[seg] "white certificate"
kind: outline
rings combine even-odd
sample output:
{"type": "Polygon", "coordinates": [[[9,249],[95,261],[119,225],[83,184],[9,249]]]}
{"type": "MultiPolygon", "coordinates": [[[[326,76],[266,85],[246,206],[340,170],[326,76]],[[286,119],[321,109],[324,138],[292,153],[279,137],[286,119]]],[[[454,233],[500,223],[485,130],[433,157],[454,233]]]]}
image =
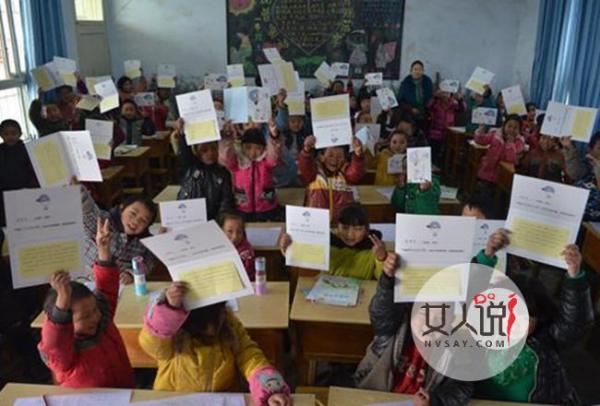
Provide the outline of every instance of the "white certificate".
{"type": "Polygon", "coordinates": [[[188,145],[193,145],[220,140],[219,124],[210,89],[200,91],[197,91],[176,96],[176,101],[179,112],[184,121],[184,131],[188,145]]]}
{"type": "Polygon", "coordinates": [[[244,68],[243,64],[235,64],[233,65],[228,65],[226,68],[227,72],[228,80],[232,87],[237,87],[244,86],[245,82],[244,68]]]}
{"type": "Polygon", "coordinates": [[[406,154],[395,154],[388,158],[387,167],[387,174],[398,174],[405,173],[406,158],[406,154]]]}
{"type": "Polygon", "coordinates": [[[471,263],[475,226],[475,218],[471,217],[447,216],[427,216],[403,214],[396,214],[396,225],[395,252],[401,256],[402,261],[401,268],[396,274],[395,302],[414,302],[418,296],[419,301],[425,300],[465,300],[468,269],[458,265],[471,263]],[[443,273],[437,273],[444,268],[443,273]]]}
{"type": "Polygon", "coordinates": [[[131,79],[135,79],[141,76],[141,61],[139,60],[125,60],[124,63],[124,68],[125,76],[126,76],[131,79]]]}
{"type": "Polygon", "coordinates": [[[371,107],[370,109],[371,115],[373,122],[377,122],[378,118],[382,111],[382,107],[377,96],[372,96],[371,99],[371,107]]]}
{"type": "Polygon", "coordinates": [[[262,64],[258,66],[259,75],[261,80],[262,86],[268,88],[271,96],[277,95],[280,89],[274,67],[272,64],[262,64]]]}
{"type": "Polygon", "coordinates": [[[318,79],[321,84],[325,86],[329,86],[329,83],[335,79],[336,75],[331,67],[327,62],[323,61],[316,71],[314,72],[314,76],[318,79]]]}
{"type": "Polygon", "coordinates": [[[271,108],[270,93],[268,89],[261,87],[240,87],[236,88],[229,88],[224,90],[225,117],[233,123],[244,123],[251,122],[264,123],[268,122],[271,117],[271,108]]]}
{"type": "Polygon", "coordinates": [[[336,62],[331,65],[331,68],[334,73],[336,77],[347,77],[349,76],[349,72],[350,64],[346,62],[336,62]]]}
{"type": "Polygon", "coordinates": [[[280,61],[282,61],[282,58],[277,48],[271,47],[273,48],[263,48],[263,51],[265,56],[270,63],[274,63],[280,61]]]}
{"type": "Polygon", "coordinates": [[[504,88],[501,92],[506,110],[508,114],[514,114],[523,115],[527,114],[527,112],[523,96],[519,84],[505,89],[504,88]]]}
{"type": "Polygon", "coordinates": [[[481,67],[476,67],[470,78],[464,87],[475,92],[479,94],[484,94],[485,90],[484,86],[489,85],[492,81],[495,75],[494,73],[481,67]]]}
{"type": "Polygon", "coordinates": [[[482,124],[492,126],[496,125],[497,119],[497,114],[498,110],[495,108],[489,108],[479,107],[474,109],[472,113],[472,117],[471,121],[475,124],[482,124]]]}
{"type": "Polygon", "coordinates": [[[597,115],[598,109],[585,107],[571,106],[551,101],[548,104],[548,106],[540,133],[557,137],[572,136],[572,139],[581,142],[589,142],[592,134],[597,115]]]}
{"type": "Polygon", "coordinates": [[[420,147],[416,148],[407,148],[407,183],[415,183],[432,182],[431,154],[431,147],[420,147]]]}
{"type": "Polygon", "coordinates": [[[566,264],[561,254],[566,245],[574,243],[580,226],[589,193],[586,189],[519,175],[515,175],[513,182],[509,211],[506,222],[506,228],[511,231],[511,243],[506,250],[510,253],[561,268],[566,269],[566,264]]]}
{"type": "Polygon", "coordinates": [[[215,90],[219,91],[224,89],[227,87],[228,81],[227,75],[223,73],[207,73],[204,78],[204,85],[205,89],[215,90]]]}
{"type": "Polygon", "coordinates": [[[376,73],[369,73],[365,74],[366,86],[382,86],[383,84],[383,73],[379,72],[374,72],[376,73]]]}
{"type": "Polygon", "coordinates": [[[458,80],[452,79],[444,79],[440,84],[440,90],[443,91],[450,93],[454,93],[458,92],[460,86],[460,82],[458,80]]]}
{"type": "Polygon", "coordinates": [[[77,79],[75,73],[77,70],[77,62],[71,59],[55,56],[53,59],[54,67],[58,70],[61,80],[62,84],[73,87],[77,87],[77,79]]]}
{"type": "Polygon", "coordinates": [[[27,143],[26,147],[39,183],[43,187],[50,187],[68,185],[74,175],[79,181],[102,182],[102,177],[89,131],[71,131],[55,133],[34,141],[27,143]]]}
{"type": "Polygon", "coordinates": [[[94,77],[89,76],[85,78],[85,81],[86,87],[90,95],[97,95],[95,88],[95,85],[102,82],[109,80],[112,80],[112,78],[109,74],[104,76],[100,76],[94,77]]]}
{"type": "Polygon", "coordinates": [[[113,137],[113,129],[114,125],[113,121],[103,120],[85,119],[85,130],[89,131],[96,155],[98,159],[109,160],[111,159],[111,153],[113,137]]]}
{"type": "Polygon", "coordinates": [[[207,222],[206,203],[206,198],[198,198],[195,199],[161,202],[159,204],[161,225],[169,231],[184,229],[197,224],[207,222]]]}
{"type": "Polygon", "coordinates": [[[162,88],[175,88],[176,69],[175,65],[167,64],[159,64],[157,67],[157,87],[162,88]]]}
{"type": "Polygon", "coordinates": [[[39,87],[44,91],[48,91],[62,85],[63,81],[61,75],[56,66],[53,62],[49,62],[41,66],[34,68],[31,72],[35,79],[39,87]]]}
{"type": "Polygon", "coordinates": [[[369,227],[372,230],[376,230],[382,233],[381,241],[390,243],[395,241],[395,231],[396,227],[394,223],[371,223],[369,227]]]}
{"type": "Polygon", "coordinates": [[[101,98],[99,96],[95,95],[81,95],[76,107],[78,109],[89,111],[92,111],[99,106],[101,102],[101,98]]]}
{"type": "Polygon", "coordinates": [[[138,107],[151,107],[155,106],[155,97],[154,93],[150,92],[140,92],[136,94],[135,93],[134,100],[138,107]]]}
{"type": "Polygon", "coordinates": [[[325,271],[329,271],[330,245],[330,217],[329,210],[286,205],[286,233],[291,236],[292,244],[286,251],[286,265],[318,270],[325,271]]]}
{"type": "Polygon", "coordinates": [[[8,239],[13,285],[14,289],[47,283],[51,274],[61,270],[71,273],[73,277],[85,274],[83,256],[85,235],[83,225],[80,188],[75,186],[44,189],[28,189],[4,192],[8,239]]]}
{"type": "Polygon", "coordinates": [[[361,123],[357,123],[355,126],[356,133],[355,136],[361,141],[362,145],[370,151],[372,156],[376,156],[375,145],[379,140],[381,128],[380,124],[361,123]]]}
{"type": "Polygon", "coordinates": [[[303,81],[298,81],[298,88],[296,92],[288,92],[287,97],[285,102],[288,107],[288,111],[289,115],[296,115],[305,116],[305,85],[303,81]]]}
{"type": "Polygon", "coordinates": [[[256,227],[251,224],[247,224],[246,229],[246,235],[249,242],[256,250],[259,247],[269,249],[277,248],[277,242],[280,234],[282,230],[280,227],[256,227]]]}
{"type": "Polygon", "coordinates": [[[188,284],[189,290],[184,303],[185,308],[189,310],[253,294],[253,289],[245,269],[236,249],[214,220],[188,228],[143,239],[142,243],[160,259],[168,269],[173,281],[182,281],[188,284]]]}
{"type": "Polygon", "coordinates": [[[382,88],[376,90],[377,98],[382,109],[384,110],[388,110],[395,107],[399,105],[393,91],[388,88],[382,88]]]}
{"type": "Polygon", "coordinates": [[[100,111],[102,113],[115,109],[119,107],[119,96],[118,91],[112,79],[111,79],[98,83],[94,85],[95,93],[101,96],[100,111]]]}
{"type": "MultiPolygon", "coordinates": [[[[472,255],[476,257],[480,251],[485,249],[490,236],[497,230],[505,227],[505,220],[497,220],[477,219],[475,226],[475,234],[472,255]]],[[[506,273],[507,257],[506,249],[502,249],[496,253],[498,260],[497,264],[495,268],[502,273],[506,273]]]]}
{"type": "Polygon", "coordinates": [[[352,136],[352,130],[350,116],[349,96],[347,94],[316,98],[310,99],[313,134],[316,138],[316,148],[323,148],[332,146],[345,145],[351,144],[352,136]]]}
{"type": "Polygon", "coordinates": [[[296,92],[298,87],[295,73],[293,64],[290,62],[278,61],[273,63],[274,71],[278,82],[278,86],[280,89],[284,89],[289,92],[296,92]]]}

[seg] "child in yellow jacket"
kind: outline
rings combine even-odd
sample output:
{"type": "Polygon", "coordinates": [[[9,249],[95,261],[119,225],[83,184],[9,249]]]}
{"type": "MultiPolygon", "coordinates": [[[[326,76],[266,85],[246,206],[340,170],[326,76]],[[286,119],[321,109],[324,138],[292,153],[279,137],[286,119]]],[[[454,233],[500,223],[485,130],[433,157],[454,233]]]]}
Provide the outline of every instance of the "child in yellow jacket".
{"type": "Polygon", "coordinates": [[[164,297],[149,307],[144,319],[144,326],[139,337],[139,343],[146,353],[158,361],[158,369],[154,385],[154,390],[198,392],[230,392],[236,390],[238,370],[248,381],[254,404],[261,405],[291,406],[290,389],[278,371],[270,365],[260,348],[251,339],[239,320],[225,307],[225,303],[219,303],[187,311],[182,307],[187,290],[185,283],[175,282],[165,292],[164,297]]]}
{"type": "Polygon", "coordinates": [[[396,129],[390,136],[390,140],[389,147],[378,153],[376,158],[376,164],[375,185],[382,185],[391,186],[396,185],[398,178],[398,174],[388,174],[388,160],[395,155],[402,155],[405,160],[408,143],[408,135],[404,132],[396,129]]]}

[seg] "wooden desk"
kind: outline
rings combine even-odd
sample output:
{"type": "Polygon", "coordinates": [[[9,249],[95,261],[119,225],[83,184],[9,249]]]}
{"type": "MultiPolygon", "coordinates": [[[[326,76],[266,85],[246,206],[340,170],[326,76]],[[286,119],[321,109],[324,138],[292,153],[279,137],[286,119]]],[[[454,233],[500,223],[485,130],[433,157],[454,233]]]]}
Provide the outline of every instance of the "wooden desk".
{"type": "Polygon", "coordinates": [[[477,177],[480,165],[481,160],[489,148],[489,146],[480,145],[476,143],[471,139],[468,144],[468,157],[466,170],[463,187],[465,191],[468,195],[472,194],[475,188],[477,181],[477,177]]]}
{"type": "Polygon", "coordinates": [[[153,201],[157,204],[161,202],[172,201],[177,200],[177,195],[181,187],[180,185],[168,185],[158,194],[154,197],[153,201]]]}
{"type": "Polygon", "coordinates": [[[100,197],[100,202],[103,204],[105,208],[112,208],[122,195],[123,186],[122,182],[124,177],[124,173],[125,169],[124,166],[112,166],[101,170],[102,174],[103,182],[98,184],[98,189],[100,197]]]}
{"type": "Polygon", "coordinates": [[[600,233],[599,229],[595,229],[593,223],[587,222],[583,224],[584,230],[584,234],[582,246],[582,254],[584,263],[597,273],[600,274],[600,233]]]}
{"type": "MultiPolygon", "coordinates": [[[[17,398],[32,397],[47,395],[58,395],[84,393],[89,392],[109,391],[112,389],[70,389],[57,386],[8,383],[0,392],[0,405],[7,406],[12,405],[17,398]]],[[[136,389],[132,391],[132,403],[151,400],[161,399],[185,395],[186,393],[180,392],[156,391],[136,389]]],[[[314,395],[305,394],[293,395],[294,406],[315,406],[315,400],[314,395]]],[[[245,394],[245,397],[247,406],[254,406],[249,394],[245,394]]]]}
{"type": "MultiPolygon", "coordinates": [[[[408,395],[399,394],[375,391],[335,387],[329,387],[328,405],[335,406],[339,405],[350,406],[361,406],[369,404],[389,402],[397,402],[412,400],[412,396],[408,395]]],[[[512,405],[516,406],[521,405],[535,405],[530,403],[506,402],[482,400],[474,400],[468,402],[468,406],[501,406],[512,405]]]]}
{"type": "Polygon", "coordinates": [[[494,197],[494,209],[496,213],[501,216],[505,215],[508,209],[507,204],[502,205],[510,196],[512,189],[512,184],[515,173],[515,165],[505,162],[500,162],[499,167],[499,173],[496,185],[496,189],[494,197]],[[500,213],[500,209],[504,206],[505,210],[500,213]]]}
{"type": "Polygon", "coordinates": [[[137,186],[145,185],[150,190],[149,178],[148,176],[150,147],[142,146],[124,154],[115,155],[115,161],[117,165],[125,166],[123,176],[134,181],[137,186]]]}
{"type": "Polygon", "coordinates": [[[290,318],[297,328],[297,340],[299,361],[300,379],[303,385],[314,385],[316,361],[356,363],[364,357],[368,344],[374,339],[369,319],[368,308],[376,289],[377,281],[363,281],[361,285],[362,289],[357,306],[352,308],[333,306],[318,304],[307,301],[302,293],[302,289],[309,288],[314,285],[315,278],[299,277],[295,293],[290,318]]]}
{"type": "MultiPolygon", "coordinates": [[[[238,299],[239,311],[235,313],[247,330],[250,335],[259,345],[269,360],[279,367],[282,363],[283,343],[283,336],[289,325],[289,282],[268,282],[267,295],[261,296],[252,295],[238,299]]],[[[124,289],[118,304],[114,321],[122,336],[128,355],[133,367],[138,368],[156,368],[156,362],[143,351],[138,342],[138,336],[143,324],[143,316],[149,301],[149,295],[140,297],[135,295],[133,285],[127,285],[124,289]]],[[[149,293],[159,291],[169,286],[169,282],[148,282],[149,293]]],[[[45,316],[42,312],[30,325],[34,328],[41,328],[45,316]]]]}
{"type": "Polygon", "coordinates": [[[158,159],[160,163],[160,167],[165,168],[167,167],[166,160],[170,150],[170,131],[164,131],[162,132],[158,132],[152,136],[143,136],[142,141],[142,146],[149,147],[149,158],[153,158],[158,159]]]}

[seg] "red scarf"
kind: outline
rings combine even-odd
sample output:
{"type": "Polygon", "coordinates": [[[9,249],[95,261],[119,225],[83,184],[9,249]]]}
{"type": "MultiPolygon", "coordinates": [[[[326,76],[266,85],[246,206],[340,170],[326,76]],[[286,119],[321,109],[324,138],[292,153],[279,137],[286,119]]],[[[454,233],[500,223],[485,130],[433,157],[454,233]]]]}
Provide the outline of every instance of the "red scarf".
{"type": "Polygon", "coordinates": [[[426,363],[415,345],[411,343],[411,345],[404,349],[402,356],[402,362],[399,369],[396,372],[394,389],[393,390],[395,393],[414,394],[421,388],[424,380],[425,374],[426,363]]]}

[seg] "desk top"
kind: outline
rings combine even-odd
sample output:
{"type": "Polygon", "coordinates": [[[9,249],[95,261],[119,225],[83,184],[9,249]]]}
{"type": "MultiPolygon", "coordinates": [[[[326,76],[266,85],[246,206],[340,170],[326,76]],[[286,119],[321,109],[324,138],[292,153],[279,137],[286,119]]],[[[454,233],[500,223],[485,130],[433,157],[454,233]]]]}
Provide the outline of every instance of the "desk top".
{"type": "Polygon", "coordinates": [[[177,195],[181,187],[180,185],[168,185],[157,195],[153,198],[154,203],[157,203],[177,200],[177,195]]]}
{"type": "Polygon", "coordinates": [[[499,164],[501,170],[506,170],[506,171],[514,173],[515,172],[515,168],[514,164],[502,161],[499,164]]]}
{"type": "MultiPolygon", "coordinates": [[[[262,296],[251,295],[238,299],[239,309],[235,314],[247,329],[287,329],[289,324],[289,282],[268,282],[266,295],[262,296]]],[[[115,317],[115,324],[120,329],[141,329],[143,325],[143,316],[151,295],[141,296],[136,296],[134,290],[134,284],[125,286],[119,300],[115,317]]],[[[159,291],[169,286],[170,282],[148,282],[147,286],[150,293],[159,291]]],[[[44,317],[42,312],[30,325],[34,328],[41,328],[44,317]]]]}
{"type": "MultiPolygon", "coordinates": [[[[390,402],[398,402],[411,400],[411,396],[407,395],[383,392],[355,389],[336,387],[329,387],[328,405],[360,406],[377,403],[390,402]]],[[[516,406],[521,405],[534,405],[529,403],[507,402],[480,400],[472,400],[467,404],[470,406],[501,406],[512,405],[516,406]]]]}
{"type": "Polygon", "coordinates": [[[119,174],[124,170],[124,166],[118,165],[116,166],[112,166],[102,169],[101,172],[103,180],[104,181],[110,180],[119,174]]]}
{"type": "Polygon", "coordinates": [[[150,147],[144,146],[140,146],[129,152],[123,153],[117,153],[115,150],[115,158],[138,158],[142,157],[147,154],[150,150],[150,147]]]}
{"type": "Polygon", "coordinates": [[[370,325],[368,309],[371,299],[375,293],[377,281],[362,281],[358,304],[356,307],[343,307],[313,303],[305,299],[302,289],[309,288],[314,285],[316,278],[304,277],[300,277],[298,280],[291,311],[290,320],[298,321],[315,322],[353,324],[370,325]]]}
{"type": "MultiPolygon", "coordinates": [[[[50,395],[71,394],[91,392],[110,391],[110,389],[70,389],[57,386],[43,385],[21,384],[9,383],[4,387],[0,393],[0,405],[12,405],[17,398],[42,396],[43,395],[50,395]]],[[[185,395],[187,393],[162,391],[142,390],[137,389],[132,391],[132,403],[160,399],[185,395]]],[[[315,406],[315,399],[314,395],[304,394],[293,395],[294,406],[315,406]]],[[[249,395],[245,394],[246,404],[250,406],[254,405],[249,395]]]]}
{"type": "Polygon", "coordinates": [[[586,231],[592,233],[596,238],[600,238],[600,222],[584,222],[583,225],[585,227],[586,231]]]}

